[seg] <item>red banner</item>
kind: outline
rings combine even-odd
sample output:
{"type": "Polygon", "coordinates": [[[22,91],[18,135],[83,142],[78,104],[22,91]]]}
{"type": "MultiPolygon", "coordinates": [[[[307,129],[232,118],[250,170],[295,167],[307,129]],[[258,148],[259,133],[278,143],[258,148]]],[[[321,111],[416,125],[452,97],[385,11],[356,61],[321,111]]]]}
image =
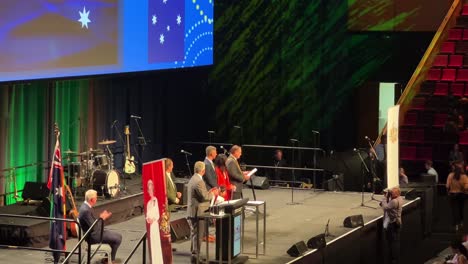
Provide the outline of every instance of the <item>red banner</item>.
{"type": "Polygon", "coordinates": [[[150,259],[152,264],[161,263],[169,264],[172,263],[172,258],[171,237],[169,217],[170,212],[167,211],[168,205],[167,201],[165,175],[165,170],[164,159],[144,163],[142,169],[142,180],[144,196],[144,209],[146,222],[148,246],[150,254],[150,259]]]}

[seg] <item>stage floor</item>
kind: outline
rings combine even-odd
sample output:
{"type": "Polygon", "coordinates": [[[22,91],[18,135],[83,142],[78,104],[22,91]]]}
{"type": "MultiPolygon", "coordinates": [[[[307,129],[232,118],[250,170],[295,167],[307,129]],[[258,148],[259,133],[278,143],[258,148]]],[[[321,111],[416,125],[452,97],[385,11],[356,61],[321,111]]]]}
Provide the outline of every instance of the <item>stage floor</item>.
{"type": "MultiPolygon", "coordinates": [[[[378,202],[372,201],[369,193],[365,193],[365,205],[376,208],[361,207],[361,194],[349,192],[314,192],[310,190],[294,190],[294,201],[301,204],[287,205],[291,200],[291,190],[285,189],[271,189],[269,190],[256,190],[257,199],[267,201],[267,234],[266,255],[260,255],[258,259],[254,259],[256,255],[250,254],[248,263],[286,263],[294,259],[286,254],[288,247],[301,240],[307,240],[316,235],[323,233],[328,219],[330,219],[330,233],[336,237],[328,237],[327,242],[343,234],[352,229],[343,227],[343,219],[350,215],[362,214],[366,223],[382,216],[382,211],[378,206],[378,202]]],[[[144,216],[138,216],[129,220],[108,226],[108,228],[120,232],[123,236],[123,241],[117,255],[118,259],[122,261],[126,258],[145,229],[144,216]]],[[[50,253],[13,250],[0,250],[0,258],[8,263],[43,263],[50,259],[50,253]]],[[[255,252],[254,242],[255,236],[255,216],[248,213],[246,221],[244,250],[248,252],[255,252]]],[[[174,263],[190,263],[190,241],[174,242],[172,246],[178,250],[174,254],[174,263]]],[[[172,221],[186,216],[186,211],[172,213],[172,221]]],[[[141,248],[135,255],[130,263],[141,263],[141,248]]],[[[251,189],[244,189],[244,197],[253,198],[251,189]]],[[[67,240],[67,248],[71,248],[76,244],[76,239],[67,240]]],[[[213,255],[214,244],[210,244],[210,251],[213,255]]],[[[374,196],[379,200],[383,196],[374,196]]]]}

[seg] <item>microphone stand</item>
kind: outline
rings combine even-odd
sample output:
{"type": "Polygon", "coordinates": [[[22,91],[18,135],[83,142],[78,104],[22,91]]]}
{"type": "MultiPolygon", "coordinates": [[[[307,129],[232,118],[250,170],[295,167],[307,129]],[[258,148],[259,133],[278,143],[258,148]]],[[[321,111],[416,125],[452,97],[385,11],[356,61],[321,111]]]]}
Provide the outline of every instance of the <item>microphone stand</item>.
{"type": "MultiPolygon", "coordinates": [[[[292,169],[292,177],[293,179],[291,187],[291,202],[287,204],[290,205],[296,205],[301,203],[295,202],[294,201],[294,185],[296,181],[295,176],[295,171],[296,170],[292,169]]],[[[292,165],[294,169],[295,158],[294,153],[295,155],[295,141],[291,141],[292,147],[292,165]]]]}
{"type": "MultiPolygon", "coordinates": [[[[314,137],[314,146],[315,148],[319,148],[320,146],[320,132],[316,131],[311,131],[313,132],[315,136],[314,137]]],[[[313,155],[313,168],[315,169],[317,168],[317,164],[316,151],[318,150],[314,150],[313,155]]],[[[314,169],[313,174],[313,187],[315,193],[317,187],[316,186],[316,172],[314,169]]]]}
{"type": "Polygon", "coordinates": [[[188,158],[188,154],[185,152],[183,152],[185,156],[186,164],[187,167],[189,172],[189,178],[192,174],[188,158]]]}
{"type": "MultiPolygon", "coordinates": [[[[115,128],[116,134],[117,134],[122,145],[122,147],[125,146],[125,143],[122,135],[117,127],[117,121],[113,126],[114,130],[115,128]]],[[[124,163],[122,164],[125,164],[125,151],[124,151],[120,154],[122,154],[124,158],[124,163]]]]}
{"type": "MultiPolygon", "coordinates": [[[[361,172],[361,203],[360,207],[366,207],[374,209],[377,209],[374,207],[368,206],[364,204],[364,185],[365,187],[364,178],[364,172],[361,172]]],[[[367,165],[362,157],[362,156],[359,150],[356,150],[356,152],[358,155],[361,161],[364,166],[366,172],[369,173],[371,172],[367,166],[367,165]]]]}
{"type": "MultiPolygon", "coordinates": [[[[137,118],[134,118],[134,120],[136,123],[140,137],[136,137],[138,138],[138,145],[142,146],[141,147],[142,153],[141,153],[143,157],[144,149],[145,151],[145,146],[147,146],[147,142],[141,128],[137,118]]],[[[136,153],[135,153],[138,159],[140,164],[142,164],[142,160],[137,151],[136,153]]]]}

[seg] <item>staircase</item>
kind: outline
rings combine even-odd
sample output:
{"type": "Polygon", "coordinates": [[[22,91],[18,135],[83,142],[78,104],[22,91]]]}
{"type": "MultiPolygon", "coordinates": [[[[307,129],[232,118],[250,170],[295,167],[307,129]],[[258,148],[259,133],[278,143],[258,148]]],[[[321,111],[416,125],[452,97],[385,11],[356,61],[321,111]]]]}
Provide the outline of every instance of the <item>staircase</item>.
{"type": "Polygon", "coordinates": [[[408,84],[398,103],[401,107],[400,120],[400,165],[404,167],[409,177],[415,179],[420,173],[425,172],[424,164],[426,160],[433,160],[435,169],[439,172],[439,182],[444,183],[449,171],[449,153],[455,143],[459,143],[462,151],[468,154],[468,131],[458,117],[468,115],[468,5],[455,0],[447,15],[441,25],[419,65],[408,84]]]}

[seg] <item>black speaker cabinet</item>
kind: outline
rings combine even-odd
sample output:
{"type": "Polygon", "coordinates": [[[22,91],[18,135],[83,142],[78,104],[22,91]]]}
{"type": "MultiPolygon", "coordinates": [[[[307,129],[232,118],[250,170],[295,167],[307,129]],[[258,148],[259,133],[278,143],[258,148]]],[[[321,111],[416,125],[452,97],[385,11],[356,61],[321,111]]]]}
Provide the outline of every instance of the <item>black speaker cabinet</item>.
{"type": "Polygon", "coordinates": [[[298,257],[305,253],[308,250],[306,245],[304,241],[299,241],[293,245],[287,250],[287,254],[291,256],[292,257],[298,257]]]}
{"type": "Polygon", "coordinates": [[[186,240],[190,238],[190,227],[187,219],[186,218],[182,218],[170,222],[171,230],[171,239],[173,242],[182,240],[186,240]]]}
{"type": "Polygon", "coordinates": [[[43,199],[48,197],[50,192],[48,188],[46,183],[34,182],[26,182],[23,189],[22,196],[23,200],[43,200],[43,199]]]}
{"type": "Polygon", "coordinates": [[[326,247],[326,243],[325,234],[322,234],[315,236],[309,239],[307,243],[307,247],[311,249],[321,249],[326,247]]]}
{"type": "Polygon", "coordinates": [[[361,215],[353,215],[345,218],[343,222],[344,227],[353,228],[360,226],[363,226],[364,224],[363,216],[361,215]]]}

